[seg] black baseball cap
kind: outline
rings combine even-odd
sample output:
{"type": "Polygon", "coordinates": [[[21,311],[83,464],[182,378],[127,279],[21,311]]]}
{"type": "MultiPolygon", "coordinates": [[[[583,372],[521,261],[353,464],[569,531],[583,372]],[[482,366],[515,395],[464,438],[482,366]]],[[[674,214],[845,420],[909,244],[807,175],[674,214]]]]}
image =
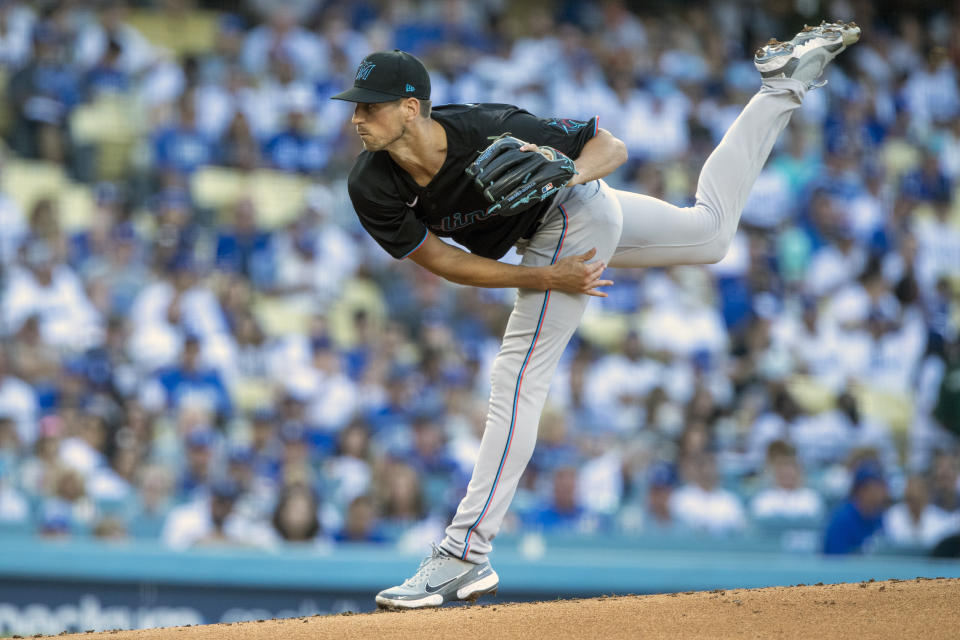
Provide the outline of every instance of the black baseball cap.
{"type": "Polygon", "coordinates": [[[370,103],[387,102],[407,97],[412,97],[422,100],[430,100],[430,81],[429,76],[422,62],[414,56],[401,50],[396,50],[372,53],[363,60],[357,71],[353,88],[331,96],[335,99],[353,102],[370,103]]]}

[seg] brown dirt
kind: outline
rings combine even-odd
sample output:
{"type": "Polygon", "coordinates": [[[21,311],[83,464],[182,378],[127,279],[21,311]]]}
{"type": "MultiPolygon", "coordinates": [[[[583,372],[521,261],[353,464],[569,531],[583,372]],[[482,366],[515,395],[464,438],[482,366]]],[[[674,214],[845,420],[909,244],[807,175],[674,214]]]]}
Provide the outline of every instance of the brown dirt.
{"type": "Polygon", "coordinates": [[[511,604],[491,604],[420,611],[333,615],[294,619],[137,631],[119,631],[70,635],[61,638],[93,640],[260,640],[375,639],[467,638],[507,640],[537,638],[669,639],[692,638],[859,638],[895,639],[918,637],[928,640],[958,638],[960,626],[960,579],[917,579],[913,580],[728,590],[511,604]]]}

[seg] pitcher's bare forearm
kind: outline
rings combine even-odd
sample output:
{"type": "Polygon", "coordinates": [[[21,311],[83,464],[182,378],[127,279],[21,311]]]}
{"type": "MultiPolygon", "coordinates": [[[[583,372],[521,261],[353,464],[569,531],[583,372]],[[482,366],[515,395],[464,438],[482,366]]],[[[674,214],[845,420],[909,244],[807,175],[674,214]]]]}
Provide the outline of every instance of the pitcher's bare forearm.
{"type": "Polygon", "coordinates": [[[607,297],[598,287],[610,286],[613,282],[600,279],[606,265],[602,262],[589,263],[595,252],[591,251],[581,255],[564,258],[549,266],[533,267],[507,264],[472,254],[444,242],[430,232],[421,246],[408,257],[417,264],[454,283],[487,288],[520,288],[544,290],[555,289],[571,293],[580,293],[600,297],[607,297]]]}
{"type": "Polygon", "coordinates": [[[628,156],[625,144],[606,130],[601,128],[593,138],[588,141],[575,161],[578,173],[566,186],[570,187],[605,177],[626,162],[628,156]]]}

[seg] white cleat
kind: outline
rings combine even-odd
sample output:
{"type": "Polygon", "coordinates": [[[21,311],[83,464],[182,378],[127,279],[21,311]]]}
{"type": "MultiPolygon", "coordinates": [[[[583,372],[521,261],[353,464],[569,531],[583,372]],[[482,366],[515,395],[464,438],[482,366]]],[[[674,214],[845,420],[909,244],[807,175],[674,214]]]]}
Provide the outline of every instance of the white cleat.
{"type": "Polygon", "coordinates": [[[755,53],[755,65],[763,78],[793,78],[801,81],[808,87],[821,86],[825,83],[816,84],[816,80],[821,76],[827,64],[848,47],[859,40],[861,29],[855,23],[831,22],[823,22],[817,26],[807,26],[788,42],[782,42],[772,39],[755,53]]]}
{"type": "Polygon", "coordinates": [[[381,591],[376,597],[376,602],[380,608],[395,609],[415,609],[442,606],[445,602],[458,601],[476,601],[480,596],[497,593],[499,579],[487,560],[481,564],[474,564],[449,555],[438,547],[434,546],[431,555],[422,561],[418,570],[413,576],[400,585],[381,591]]]}

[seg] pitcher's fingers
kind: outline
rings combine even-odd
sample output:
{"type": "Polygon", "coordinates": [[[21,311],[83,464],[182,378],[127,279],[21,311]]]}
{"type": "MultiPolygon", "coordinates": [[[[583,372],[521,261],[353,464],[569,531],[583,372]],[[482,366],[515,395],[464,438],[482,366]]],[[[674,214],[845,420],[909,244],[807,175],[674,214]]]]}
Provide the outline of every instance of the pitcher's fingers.
{"type": "Polygon", "coordinates": [[[590,289],[592,290],[585,291],[584,293],[591,296],[596,297],[608,297],[607,293],[606,293],[602,291],[596,290],[590,289]]]}
{"type": "Polygon", "coordinates": [[[585,288],[592,289],[602,287],[610,286],[613,284],[612,281],[605,280],[601,280],[597,279],[589,282],[588,283],[585,288]]]}
{"type": "Polygon", "coordinates": [[[596,253],[596,248],[592,248],[586,252],[577,256],[576,256],[578,260],[582,261],[586,261],[592,258],[596,253]]]}

